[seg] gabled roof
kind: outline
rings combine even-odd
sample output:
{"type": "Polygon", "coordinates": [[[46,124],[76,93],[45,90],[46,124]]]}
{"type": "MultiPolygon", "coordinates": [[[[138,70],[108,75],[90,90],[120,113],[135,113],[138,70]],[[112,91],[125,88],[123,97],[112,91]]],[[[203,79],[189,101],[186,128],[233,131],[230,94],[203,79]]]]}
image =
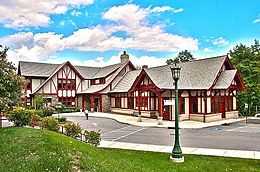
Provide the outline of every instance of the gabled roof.
{"type": "Polygon", "coordinates": [[[49,77],[60,64],[50,64],[46,63],[30,62],[20,61],[18,67],[18,73],[23,76],[45,77],[49,77]]]}
{"type": "Polygon", "coordinates": [[[108,80],[107,80],[105,84],[93,85],[92,85],[88,88],[87,89],[80,92],[77,94],[82,94],[95,93],[100,92],[105,93],[107,92],[101,92],[106,88],[110,85],[110,84],[116,77],[127,64],[133,65],[132,64],[130,61],[126,61],[126,62],[120,64],[120,67],[113,73],[111,75],[108,80]]]}
{"type": "Polygon", "coordinates": [[[100,70],[92,77],[95,78],[100,78],[108,76],[110,74],[121,67],[124,63],[119,63],[117,64],[111,65],[100,68],[100,70]]]}
{"type": "Polygon", "coordinates": [[[130,89],[135,80],[138,76],[140,74],[141,70],[132,70],[134,71],[129,71],[118,83],[112,91],[110,91],[110,93],[117,92],[128,92],[130,89]]]}
{"type": "MultiPolygon", "coordinates": [[[[46,63],[30,62],[20,61],[18,67],[18,72],[20,75],[30,77],[28,76],[35,77],[49,77],[53,74],[57,67],[61,65],[62,64],[52,64],[46,63]]],[[[107,76],[112,73],[119,68],[122,64],[123,63],[119,63],[117,64],[111,65],[103,67],[99,67],[79,66],[74,66],[75,68],[84,79],[89,79],[102,78],[107,76]]]]}
{"type": "Polygon", "coordinates": [[[237,72],[237,70],[225,70],[222,72],[221,73],[216,83],[213,88],[214,89],[227,89],[232,83],[232,82],[234,79],[237,72]]]}
{"type": "MultiPolygon", "coordinates": [[[[208,58],[204,59],[194,60],[190,62],[180,63],[179,65],[181,68],[181,73],[178,85],[179,89],[209,89],[213,84],[223,64],[227,57],[228,56],[217,56],[219,57],[208,58]]],[[[163,65],[165,66],[151,67],[153,68],[143,69],[156,86],[161,89],[174,89],[174,82],[172,77],[171,68],[170,70],[171,65],[163,65]]],[[[123,78],[115,88],[110,92],[127,92],[131,87],[134,82],[134,77],[137,78],[138,72],[131,71],[125,77],[129,78],[123,78]]]]}
{"type": "Polygon", "coordinates": [[[51,75],[41,84],[34,90],[33,90],[32,94],[33,94],[40,90],[53,76],[62,68],[66,65],[68,65],[73,69],[75,73],[77,73],[80,78],[83,78],[69,61],[65,62],[59,65],[51,75]]]}
{"type": "Polygon", "coordinates": [[[96,73],[101,69],[97,67],[78,66],[75,66],[76,70],[78,70],[79,73],[86,79],[92,79],[96,73]]]}
{"type": "MultiPolygon", "coordinates": [[[[181,73],[178,85],[179,89],[209,89],[213,83],[224,62],[226,58],[226,56],[220,56],[218,57],[210,58],[191,61],[191,62],[180,63],[179,65],[181,68],[181,73]]],[[[156,86],[162,89],[174,89],[174,87],[173,83],[174,83],[170,69],[171,65],[165,65],[167,66],[163,66],[145,69],[146,72],[156,86]]]]}

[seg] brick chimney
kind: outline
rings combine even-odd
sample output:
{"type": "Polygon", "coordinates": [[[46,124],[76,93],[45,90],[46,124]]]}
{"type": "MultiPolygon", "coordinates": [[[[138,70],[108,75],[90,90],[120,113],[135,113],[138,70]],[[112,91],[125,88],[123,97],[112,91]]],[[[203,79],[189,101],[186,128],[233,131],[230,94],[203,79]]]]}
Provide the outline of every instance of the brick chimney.
{"type": "Polygon", "coordinates": [[[129,59],[129,55],[125,52],[127,51],[123,51],[123,55],[122,53],[120,57],[121,63],[127,62],[129,59]]]}
{"type": "Polygon", "coordinates": [[[142,69],[148,69],[148,65],[142,65],[142,69]]]}

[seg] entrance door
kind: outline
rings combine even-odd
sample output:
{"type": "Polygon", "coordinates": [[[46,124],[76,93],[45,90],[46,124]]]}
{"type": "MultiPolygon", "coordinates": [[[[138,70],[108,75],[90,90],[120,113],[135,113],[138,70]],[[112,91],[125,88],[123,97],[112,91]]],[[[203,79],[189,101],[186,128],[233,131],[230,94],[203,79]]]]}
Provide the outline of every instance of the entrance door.
{"type": "Polygon", "coordinates": [[[94,102],[94,110],[95,112],[99,112],[99,97],[95,97],[94,102]]]}
{"type": "Polygon", "coordinates": [[[163,120],[170,120],[170,106],[164,106],[163,111],[163,120]]]}

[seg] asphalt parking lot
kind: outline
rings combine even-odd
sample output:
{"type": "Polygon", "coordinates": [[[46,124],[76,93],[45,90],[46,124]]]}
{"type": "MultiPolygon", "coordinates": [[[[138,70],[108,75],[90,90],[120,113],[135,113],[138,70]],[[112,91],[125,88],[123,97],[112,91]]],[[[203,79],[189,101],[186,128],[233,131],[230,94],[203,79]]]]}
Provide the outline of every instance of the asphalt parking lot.
{"type": "MultiPolygon", "coordinates": [[[[260,124],[246,124],[243,122],[239,122],[226,126],[218,126],[200,129],[181,129],[181,145],[187,147],[205,148],[222,149],[247,150],[256,151],[260,151],[260,124]]],[[[74,121],[79,123],[82,128],[90,130],[101,130],[101,135],[103,140],[112,141],[126,142],[133,143],[152,144],[157,145],[172,145],[173,141],[174,133],[173,129],[150,127],[142,127],[123,124],[111,119],[91,117],[87,120],[83,117],[68,117],[68,120],[74,121]]]]}

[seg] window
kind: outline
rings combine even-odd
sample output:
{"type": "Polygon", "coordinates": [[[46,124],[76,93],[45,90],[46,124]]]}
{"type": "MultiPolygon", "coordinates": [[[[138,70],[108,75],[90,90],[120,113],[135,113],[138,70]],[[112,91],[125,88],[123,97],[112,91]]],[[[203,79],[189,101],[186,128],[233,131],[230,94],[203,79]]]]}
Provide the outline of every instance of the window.
{"type": "Polygon", "coordinates": [[[196,97],[192,97],[190,98],[191,108],[191,113],[198,113],[198,98],[196,97]]]}
{"type": "Polygon", "coordinates": [[[115,107],[117,108],[121,108],[121,97],[115,97],[115,107]]]}
{"type": "Polygon", "coordinates": [[[179,106],[179,110],[181,114],[185,114],[185,98],[184,97],[180,97],[179,103],[180,102],[179,106]]]}
{"type": "Polygon", "coordinates": [[[221,106],[225,105],[223,104],[224,98],[225,97],[218,96],[214,96],[216,97],[212,97],[211,102],[211,108],[213,113],[220,113],[221,111],[221,106]]]}
{"type": "Polygon", "coordinates": [[[128,100],[128,108],[133,109],[134,109],[134,97],[129,97],[128,100]]]}
{"type": "Polygon", "coordinates": [[[64,79],[58,79],[58,90],[75,90],[76,88],[76,83],[75,79],[66,79],[68,80],[64,79]]]}
{"type": "Polygon", "coordinates": [[[94,79],[90,81],[90,84],[93,85],[105,84],[105,78],[101,78],[99,79],[94,79]]]}
{"type": "Polygon", "coordinates": [[[75,98],[71,97],[61,97],[63,98],[59,98],[58,101],[61,102],[66,106],[74,106],[75,104],[75,98]]]}
{"type": "Polygon", "coordinates": [[[233,109],[233,97],[232,96],[228,96],[227,99],[227,104],[226,102],[227,107],[226,105],[226,111],[232,111],[233,109]]]}

